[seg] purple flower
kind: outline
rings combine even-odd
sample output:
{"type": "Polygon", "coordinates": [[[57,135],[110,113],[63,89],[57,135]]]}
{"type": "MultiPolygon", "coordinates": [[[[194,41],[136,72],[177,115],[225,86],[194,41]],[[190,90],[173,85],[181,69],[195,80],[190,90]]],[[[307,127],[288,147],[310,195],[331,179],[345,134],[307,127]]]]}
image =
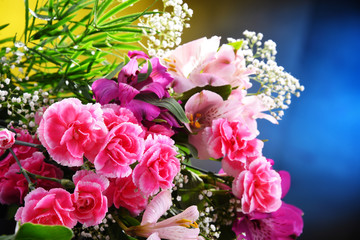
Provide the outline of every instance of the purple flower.
{"type": "MultiPolygon", "coordinates": [[[[274,212],[268,213],[263,213],[256,211],[246,214],[238,212],[237,218],[233,223],[232,229],[236,235],[238,240],[268,239],[271,240],[289,240],[294,239],[302,234],[303,227],[302,210],[292,205],[286,203],[282,201],[281,207],[274,212]]],[[[289,189],[291,180],[290,175],[287,171],[278,171],[281,178],[282,198],[285,196],[289,189]]],[[[274,162],[270,159],[267,159],[269,163],[274,162]]]]}
{"type": "Polygon", "coordinates": [[[247,215],[239,212],[237,219],[233,224],[232,229],[235,233],[238,239],[253,240],[251,239],[289,240],[294,239],[299,236],[302,232],[303,226],[303,221],[302,217],[303,213],[300,209],[292,205],[283,202],[281,206],[277,211],[270,213],[251,213],[247,215]]]}
{"type": "Polygon", "coordinates": [[[170,97],[169,93],[167,91],[167,87],[173,80],[172,76],[167,72],[167,68],[162,65],[161,64],[158,58],[149,58],[145,53],[138,51],[129,52],[130,61],[123,67],[118,76],[117,82],[109,79],[98,79],[92,84],[92,88],[96,101],[102,104],[106,104],[112,101],[133,111],[138,120],[145,119],[151,121],[160,115],[161,111],[159,107],[134,99],[139,94],[147,94],[151,93],[156,95],[160,99],[170,97]],[[137,59],[144,59],[148,60],[140,69],[137,59]],[[147,75],[149,67],[149,63],[150,61],[152,71],[148,77],[144,79],[147,75]]]}

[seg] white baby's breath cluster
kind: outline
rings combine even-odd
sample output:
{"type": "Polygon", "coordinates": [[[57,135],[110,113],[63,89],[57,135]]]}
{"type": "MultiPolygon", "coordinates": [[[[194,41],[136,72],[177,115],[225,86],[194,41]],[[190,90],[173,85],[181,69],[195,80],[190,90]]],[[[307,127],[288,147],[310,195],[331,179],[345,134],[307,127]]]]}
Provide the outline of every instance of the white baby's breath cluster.
{"type": "MultiPolygon", "coordinates": [[[[29,80],[29,78],[21,66],[22,62],[26,56],[28,49],[23,42],[16,42],[13,47],[8,47],[2,56],[0,62],[1,62],[0,85],[0,110],[4,111],[13,119],[23,119],[16,123],[18,125],[25,129],[30,127],[31,128],[35,127],[34,117],[36,112],[42,107],[53,103],[53,101],[49,99],[49,92],[39,89],[30,93],[22,90],[22,82],[29,80]]],[[[10,121],[9,126],[13,125],[14,121],[10,121]]],[[[34,87],[36,87],[36,83],[34,83],[34,87]]]]}
{"type": "Polygon", "coordinates": [[[182,39],[181,38],[184,28],[188,28],[191,26],[188,22],[192,16],[193,10],[188,7],[187,3],[185,3],[181,0],[162,0],[163,4],[163,9],[164,10],[160,11],[156,9],[154,14],[146,15],[139,19],[138,26],[144,27],[143,32],[147,39],[145,48],[148,52],[150,56],[154,56],[161,57],[167,54],[168,51],[177,46],[181,43],[182,39]]]}
{"type": "Polygon", "coordinates": [[[244,33],[245,39],[227,39],[230,42],[242,41],[241,49],[247,62],[247,67],[254,70],[255,74],[251,78],[259,83],[260,87],[257,93],[260,98],[268,108],[276,119],[280,120],[284,114],[284,110],[288,108],[291,103],[291,96],[294,95],[298,97],[300,96],[300,92],[304,90],[304,86],[300,85],[299,81],[289,73],[285,72],[283,66],[278,66],[275,57],[277,53],[276,48],[276,44],[273,40],[268,40],[262,43],[263,34],[245,30],[244,33]]]}

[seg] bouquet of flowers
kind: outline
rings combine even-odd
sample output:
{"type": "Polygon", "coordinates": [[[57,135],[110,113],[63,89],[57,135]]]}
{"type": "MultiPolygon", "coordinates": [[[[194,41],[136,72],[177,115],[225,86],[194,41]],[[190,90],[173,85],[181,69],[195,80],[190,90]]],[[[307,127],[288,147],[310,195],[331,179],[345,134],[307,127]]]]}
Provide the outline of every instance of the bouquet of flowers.
{"type": "Polygon", "coordinates": [[[291,186],[289,172],[275,170],[277,162],[262,155],[265,140],[258,139],[257,119],[261,118],[277,124],[290,104],[292,95],[298,96],[303,89],[299,82],[275,62],[276,44],[270,40],[262,42],[263,35],[245,30],[243,39],[228,39],[227,43],[220,45],[220,37],[203,38],[181,45],[181,35],[192,15],[192,10],[181,0],[162,0],[163,10],[152,10],[152,6],[139,10],[136,0],[118,1],[100,0],[49,0],[43,6],[38,2],[33,10],[25,0],[25,32],[20,40],[17,36],[1,40],[0,94],[1,105],[0,156],[0,203],[19,206],[14,216],[18,226],[14,235],[0,237],[0,239],[51,239],[55,234],[57,239],[286,239],[294,239],[301,234],[303,226],[301,209],[281,201],[291,186]],[[221,171],[213,172],[193,166],[190,161],[195,158],[221,162],[221,171]]]}

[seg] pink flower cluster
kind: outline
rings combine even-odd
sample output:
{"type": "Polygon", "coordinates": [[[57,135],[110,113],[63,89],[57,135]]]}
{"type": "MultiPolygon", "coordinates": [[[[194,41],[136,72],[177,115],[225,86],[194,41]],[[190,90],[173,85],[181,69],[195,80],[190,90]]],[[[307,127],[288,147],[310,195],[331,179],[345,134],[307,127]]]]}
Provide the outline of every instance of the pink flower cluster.
{"type": "MultiPolygon", "coordinates": [[[[37,132],[38,138],[47,151],[50,158],[45,160],[44,154],[29,147],[17,145],[21,141],[38,144],[37,137],[16,129],[18,141],[15,145],[15,134],[7,130],[0,130],[0,153],[3,159],[0,163],[0,204],[24,203],[18,210],[14,219],[22,223],[29,222],[47,225],[62,225],[72,228],[79,222],[86,227],[100,224],[111,206],[127,209],[132,216],[142,216],[142,222],[136,226],[128,226],[122,230],[127,234],[152,239],[201,239],[196,221],[200,215],[197,207],[184,202],[189,207],[180,213],[164,220],[158,220],[172,205],[172,195],[170,189],[174,187],[174,180],[181,170],[181,164],[178,155],[186,156],[193,152],[182,147],[190,143],[196,148],[200,159],[216,159],[221,161],[223,171],[232,182],[223,181],[218,184],[240,201],[240,205],[237,209],[237,218],[233,225],[233,231],[238,234],[246,233],[245,239],[286,239],[300,235],[303,225],[300,210],[281,201],[290,186],[290,175],[286,172],[273,170],[273,161],[264,157],[262,153],[264,143],[258,137],[257,119],[263,118],[277,124],[276,119],[264,111],[269,110],[260,97],[247,95],[247,91],[251,86],[249,75],[255,73],[247,67],[243,54],[230,45],[220,45],[220,37],[214,37],[210,39],[203,38],[178,47],[163,60],[164,66],[158,58],[150,58],[143,52],[129,52],[129,61],[121,70],[116,81],[109,79],[97,79],[92,86],[96,103],[83,104],[79,99],[69,98],[42,109],[42,117],[37,116],[38,127],[37,132]],[[69,167],[74,185],[71,192],[64,189],[56,179],[62,179],[64,174],[59,167],[69,167]],[[6,155],[10,147],[19,160],[21,167],[27,171],[31,180],[18,173],[21,169],[11,154],[6,155]],[[208,89],[225,84],[232,92],[219,94],[208,89]],[[175,116],[182,116],[185,120],[184,112],[189,121],[180,126],[175,116]],[[179,97],[170,101],[169,86],[179,97]],[[36,189],[28,193],[29,181],[36,185],[36,189]],[[180,152],[174,145],[178,141],[180,152]],[[52,159],[57,164],[49,164],[52,159]]],[[[189,190],[194,191],[206,190],[213,194],[211,181],[189,190]]],[[[192,179],[184,178],[184,184],[192,179]]],[[[199,175],[199,182],[203,181],[199,175]]]]}
{"type": "Polygon", "coordinates": [[[93,226],[99,224],[105,216],[108,210],[107,203],[107,198],[103,195],[103,191],[108,187],[109,181],[105,178],[87,170],[81,170],[76,173],[73,178],[75,185],[74,193],[72,194],[65,190],[60,188],[54,188],[47,191],[40,187],[30,192],[25,198],[25,206],[19,208],[14,219],[23,223],[28,222],[46,225],[62,225],[71,228],[75,226],[78,221],[86,226],[93,226]]]}
{"type": "Polygon", "coordinates": [[[246,126],[238,121],[229,121],[221,118],[213,121],[211,126],[204,129],[203,135],[207,137],[207,150],[210,156],[214,158],[222,158],[222,162],[223,170],[229,175],[235,177],[232,186],[232,191],[235,196],[241,199],[242,211],[247,214],[254,211],[265,212],[275,212],[281,205],[281,197],[282,193],[281,184],[281,177],[272,167],[271,163],[266,158],[262,156],[262,152],[263,142],[255,138],[246,126]]]}
{"type": "MultiPolygon", "coordinates": [[[[19,174],[20,168],[16,162],[12,154],[9,153],[0,163],[0,204],[17,204],[22,203],[25,196],[28,192],[28,182],[22,174],[19,174]]],[[[13,145],[12,149],[19,160],[22,167],[30,173],[39,175],[45,177],[61,179],[63,176],[63,172],[57,167],[44,161],[45,158],[43,154],[35,149],[27,146],[13,145]]],[[[32,143],[38,143],[26,130],[15,130],[18,134],[17,140],[32,143]]],[[[58,183],[44,179],[38,179],[35,186],[49,189],[62,186],[58,183]]],[[[35,179],[31,180],[35,183],[35,179]]]]}
{"type": "MultiPolygon", "coordinates": [[[[53,159],[61,165],[75,167],[83,164],[84,155],[94,167],[97,174],[110,180],[110,187],[104,192],[110,207],[113,203],[117,208],[125,207],[134,215],[138,214],[147,206],[147,198],[157,193],[162,189],[169,189],[173,186],[172,182],[180,170],[180,161],[176,158],[177,152],[174,146],[175,142],[170,137],[174,132],[165,125],[154,124],[147,128],[138,122],[132,111],[115,104],[106,104],[102,106],[98,104],[90,104],[84,105],[77,99],[69,98],[49,106],[43,116],[38,130],[39,138],[53,159]]],[[[79,181],[76,190],[85,183],[74,179],[75,184],[79,181]]],[[[78,218],[79,222],[94,225],[84,220],[78,218]]],[[[82,197],[73,194],[73,199],[82,197]]],[[[94,215],[94,209],[88,213],[94,215]]],[[[108,187],[104,187],[101,191],[103,191],[108,187]]],[[[81,204],[81,209],[85,208],[81,204]]]]}
{"type": "MultiPolygon", "coordinates": [[[[256,211],[246,214],[242,212],[238,212],[237,217],[232,226],[232,230],[236,233],[238,239],[246,240],[257,239],[263,239],[267,238],[272,239],[282,239],[291,240],[301,235],[304,223],[302,217],[303,213],[300,209],[292,205],[282,202],[280,207],[275,211],[268,213],[263,213],[256,211]]],[[[281,198],[284,198],[290,187],[290,174],[285,171],[279,171],[282,181],[281,188],[282,186],[282,194],[281,198]]]]}

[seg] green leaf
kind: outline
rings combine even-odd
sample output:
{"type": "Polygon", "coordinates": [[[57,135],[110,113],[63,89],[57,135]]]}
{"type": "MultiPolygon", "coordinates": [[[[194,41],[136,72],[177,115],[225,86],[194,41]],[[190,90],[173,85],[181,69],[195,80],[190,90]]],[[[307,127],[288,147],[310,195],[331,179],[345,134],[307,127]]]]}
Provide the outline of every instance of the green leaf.
{"type": "Polygon", "coordinates": [[[107,79],[112,79],[124,66],[125,65],[123,62],[121,63],[111,72],[105,76],[103,77],[107,79]]]}
{"type": "Polygon", "coordinates": [[[16,235],[2,235],[4,236],[0,236],[0,240],[14,240],[15,236],[16,235]]]}
{"type": "Polygon", "coordinates": [[[228,44],[228,45],[233,46],[236,51],[240,49],[243,43],[243,40],[240,40],[240,41],[229,43],[228,44]]]}
{"type": "Polygon", "coordinates": [[[19,229],[15,236],[14,240],[52,240],[56,237],[56,240],[71,240],[73,236],[73,234],[72,230],[64,226],[52,225],[44,225],[28,223],[24,223],[19,229]]]}
{"type": "Polygon", "coordinates": [[[76,17],[76,15],[72,15],[65,18],[55,24],[51,25],[49,25],[36,33],[36,34],[33,35],[33,39],[36,40],[41,38],[42,37],[47,36],[62,35],[60,34],[62,31],[57,29],[59,28],[59,27],[65,24],[69,23],[72,18],[76,17]]]}
{"type": "Polygon", "coordinates": [[[150,94],[146,95],[143,95],[139,97],[139,101],[140,100],[147,102],[156,106],[163,107],[167,109],[180,121],[184,123],[189,123],[189,121],[185,114],[185,113],[182,107],[176,100],[172,98],[169,98],[159,99],[156,95],[150,94]]]}
{"type": "Polygon", "coordinates": [[[191,157],[198,158],[198,152],[196,148],[191,144],[182,142],[180,142],[176,144],[181,145],[183,150],[184,150],[185,147],[187,154],[191,154],[193,156],[191,157]]]}
{"type": "Polygon", "coordinates": [[[25,0],[25,23],[24,38],[25,43],[27,43],[27,36],[29,21],[29,1],[27,0],[25,0]]]}
{"type": "Polygon", "coordinates": [[[0,40],[0,44],[11,41],[12,39],[13,41],[13,37],[9,37],[9,38],[2,39],[0,40]]]}
{"type": "Polygon", "coordinates": [[[120,35],[108,34],[108,37],[114,40],[121,42],[137,42],[141,40],[141,37],[135,37],[135,35],[133,34],[122,34],[120,35]]]}
{"type": "Polygon", "coordinates": [[[145,81],[150,75],[152,71],[152,65],[149,59],[148,61],[147,59],[148,67],[147,73],[139,73],[138,76],[138,80],[137,80],[139,83],[145,81]]]}
{"type": "Polygon", "coordinates": [[[98,20],[96,24],[98,25],[100,24],[111,17],[112,16],[116,15],[119,12],[135,3],[139,1],[140,0],[129,0],[127,1],[122,3],[113,8],[107,12],[103,15],[102,16],[98,16],[98,20]]]}
{"type": "Polygon", "coordinates": [[[59,64],[58,62],[47,55],[40,52],[32,48],[29,48],[29,50],[39,55],[49,61],[57,65],[61,66],[60,62],[59,64]]]}
{"type": "Polygon", "coordinates": [[[0,26],[0,30],[1,30],[7,27],[9,24],[5,24],[0,26]]]}
{"type": "MultiPolygon", "coordinates": [[[[106,1],[102,1],[100,5],[101,6],[97,8],[96,11],[95,18],[97,23],[97,21],[98,17],[103,14],[103,13],[109,6],[113,1],[114,0],[104,0],[106,1]]],[[[97,6],[98,4],[98,0],[96,0],[97,6]]]]}
{"type": "Polygon", "coordinates": [[[202,179],[196,174],[193,172],[186,169],[185,169],[180,172],[185,176],[185,174],[188,178],[188,182],[182,186],[184,187],[180,189],[179,188],[178,192],[181,197],[181,201],[179,203],[180,207],[185,209],[186,208],[192,205],[198,205],[200,208],[199,204],[202,200],[199,200],[199,196],[200,192],[204,189],[204,183],[202,179]]]}
{"type": "Polygon", "coordinates": [[[202,91],[203,90],[208,90],[216,93],[220,95],[223,99],[223,100],[227,100],[229,96],[231,93],[232,88],[231,85],[215,86],[207,85],[203,87],[196,87],[189,90],[183,93],[178,99],[182,101],[182,102],[186,102],[190,97],[197,93],[202,91]]]}
{"type": "Polygon", "coordinates": [[[36,18],[43,20],[48,21],[52,20],[52,17],[45,15],[38,14],[32,10],[30,8],[29,11],[31,14],[32,15],[36,18]]]}
{"type": "Polygon", "coordinates": [[[120,22],[129,21],[127,22],[132,22],[136,21],[139,17],[146,15],[159,14],[159,12],[140,12],[142,13],[138,13],[130,14],[125,16],[119,17],[115,19],[110,21],[100,25],[102,26],[106,26],[114,24],[120,22]]]}
{"type": "Polygon", "coordinates": [[[127,26],[131,24],[131,22],[121,22],[123,23],[113,24],[115,25],[103,26],[97,26],[96,28],[102,31],[116,31],[121,28],[125,26],[127,26]]]}

